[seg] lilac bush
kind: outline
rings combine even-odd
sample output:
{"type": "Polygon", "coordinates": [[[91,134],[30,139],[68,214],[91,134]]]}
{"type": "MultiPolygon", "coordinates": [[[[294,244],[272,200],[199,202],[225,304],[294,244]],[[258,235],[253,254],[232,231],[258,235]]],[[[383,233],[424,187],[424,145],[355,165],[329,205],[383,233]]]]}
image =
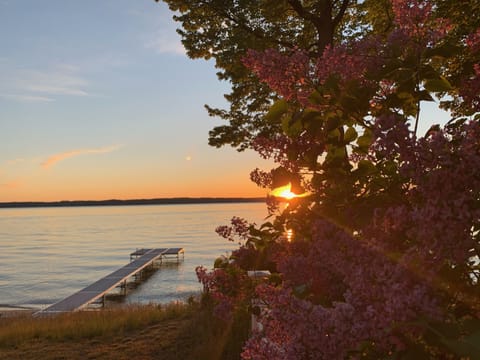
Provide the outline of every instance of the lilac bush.
{"type": "Polygon", "coordinates": [[[273,159],[279,166],[270,172],[255,170],[250,177],[264,188],[290,182],[312,194],[308,197],[293,199],[284,211],[270,204],[274,220],[257,227],[235,217],[230,227],[220,227],[217,232],[230,240],[238,239],[241,245],[224,264],[223,268],[212,273],[201,270],[200,278],[217,299],[218,308],[233,310],[238,303],[246,304],[253,296],[265,305],[259,316],[263,328],[252,335],[244,346],[243,359],[446,358],[480,358],[480,287],[479,282],[480,222],[480,28],[469,30],[439,14],[439,1],[391,0],[392,22],[390,30],[382,34],[368,32],[325,49],[314,57],[298,48],[248,52],[242,62],[279,96],[266,116],[269,121],[280,125],[282,132],[257,136],[252,145],[261,157],[273,159]],[[422,102],[436,99],[452,113],[452,120],[444,126],[434,125],[422,136],[418,134],[422,102]],[[264,284],[252,284],[245,273],[248,269],[270,269],[276,275],[264,284]],[[290,242],[284,235],[288,229],[294,232],[290,242]]]}

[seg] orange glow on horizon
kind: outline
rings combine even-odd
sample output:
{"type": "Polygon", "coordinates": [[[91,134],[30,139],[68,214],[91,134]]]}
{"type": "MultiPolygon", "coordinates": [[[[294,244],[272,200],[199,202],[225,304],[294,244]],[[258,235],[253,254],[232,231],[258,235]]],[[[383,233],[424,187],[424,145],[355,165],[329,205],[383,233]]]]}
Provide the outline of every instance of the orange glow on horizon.
{"type": "Polygon", "coordinates": [[[51,162],[49,167],[42,166],[42,162],[46,157],[42,156],[9,165],[0,166],[0,202],[28,202],[33,201],[48,202],[52,201],[99,200],[116,199],[120,200],[187,197],[191,198],[208,197],[229,198],[260,197],[265,198],[269,192],[249,180],[248,171],[255,159],[243,166],[241,162],[235,160],[236,168],[230,170],[221,159],[208,160],[204,157],[197,157],[185,152],[177,157],[159,160],[157,164],[146,160],[138,161],[129,155],[127,151],[113,151],[114,148],[100,148],[94,149],[86,147],[89,151],[70,153],[70,156],[56,157],[57,162],[51,162]],[[112,150],[110,156],[94,156],[108,151],[112,150]]]}
{"type": "Polygon", "coordinates": [[[51,171],[40,174],[44,177],[26,179],[21,179],[17,182],[0,182],[0,202],[59,201],[68,200],[72,201],[79,200],[103,200],[116,199],[120,200],[137,199],[170,198],[188,197],[193,198],[208,197],[231,198],[254,197],[265,197],[266,192],[252,183],[243,181],[240,177],[232,178],[226,177],[210,179],[206,178],[194,178],[185,176],[172,180],[153,176],[148,179],[138,179],[132,175],[120,173],[122,181],[114,181],[106,175],[100,179],[96,178],[90,181],[87,177],[73,171],[69,174],[63,175],[59,181],[52,181],[51,171]]]}

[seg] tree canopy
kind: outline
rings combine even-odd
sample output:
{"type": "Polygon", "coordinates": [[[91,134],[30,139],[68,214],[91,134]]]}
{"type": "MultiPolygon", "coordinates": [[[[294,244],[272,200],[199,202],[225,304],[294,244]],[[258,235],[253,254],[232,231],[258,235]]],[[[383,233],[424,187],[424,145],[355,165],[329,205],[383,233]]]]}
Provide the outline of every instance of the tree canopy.
{"type": "Polygon", "coordinates": [[[352,17],[356,1],[352,0],[319,1],[275,0],[250,1],[246,0],[229,1],[218,0],[165,0],[171,10],[177,13],[173,18],[182,25],[178,31],[189,56],[193,58],[214,59],[218,72],[219,79],[231,82],[232,93],[224,95],[230,104],[230,109],[219,109],[206,106],[209,114],[224,119],[228,124],[216,127],[210,133],[209,144],[218,147],[228,144],[241,150],[250,147],[252,139],[259,134],[265,135],[279,130],[277,126],[264,121],[264,116],[271,102],[277,96],[243,65],[241,60],[249,49],[261,50],[270,49],[277,49],[288,53],[295,49],[305,49],[313,56],[321,54],[327,45],[331,45],[352,25],[345,22],[347,9],[352,17]]]}

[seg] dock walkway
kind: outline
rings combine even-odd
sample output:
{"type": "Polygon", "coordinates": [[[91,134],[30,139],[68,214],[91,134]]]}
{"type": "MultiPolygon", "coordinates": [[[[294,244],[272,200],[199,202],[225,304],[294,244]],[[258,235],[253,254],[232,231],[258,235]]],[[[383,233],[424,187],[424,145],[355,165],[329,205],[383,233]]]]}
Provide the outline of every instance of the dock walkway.
{"type": "Polygon", "coordinates": [[[155,249],[140,249],[130,255],[131,262],[97,281],[83,289],[60,301],[46,308],[35,313],[35,315],[47,315],[80,310],[103,296],[108,292],[119,285],[126,282],[128,278],[138,273],[148,266],[168,255],[176,255],[178,260],[180,254],[184,253],[184,248],[157,248],[155,249]]]}

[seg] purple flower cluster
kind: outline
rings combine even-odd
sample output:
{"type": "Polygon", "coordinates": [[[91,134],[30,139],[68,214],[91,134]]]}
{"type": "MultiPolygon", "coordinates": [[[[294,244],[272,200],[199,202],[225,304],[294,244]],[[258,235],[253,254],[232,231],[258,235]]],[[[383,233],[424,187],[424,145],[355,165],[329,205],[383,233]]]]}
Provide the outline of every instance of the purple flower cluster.
{"type": "Polygon", "coordinates": [[[282,53],[274,49],[268,49],[263,52],[249,50],[243,61],[244,65],[250,69],[261,79],[269,85],[272,89],[288,99],[297,99],[300,95],[303,99],[309,95],[308,87],[305,88],[306,82],[310,77],[310,61],[306,52],[299,49],[295,49],[289,54],[282,53]]]}
{"type": "Polygon", "coordinates": [[[413,0],[392,0],[392,6],[396,23],[400,32],[404,34],[409,41],[414,42],[419,46],[424,47],[431,47],[443,39],[451,28],[451,24],[448,20],[443,18],[433,17],[433,10],[434,6],[431,1],[413,0]]]}
{"type": "Polygon", "coordinates": [[[284,359],[312,358],[319,359],[344,359],[348,351],[359,350],[360,344],[366,343],[378,353],[385,354],[404,349],[408,341],[422,334],[423,328],[412,325],[418,319],[442,320],[446,315],[446,310],[460,297],[474,315],[480,311],[478,300],[473,297],[475,285],[472,268],[467,265],[473,256],[478,256],[478,230],[480,215],[478,200],[480,193],[480,126],[476,121],[454,128],[430,133],[427,137],[416,140],[410,136],[391,119],[382,119],[377,123],[379,140],[370,149],[383,157],[391,157],[400,163],[400,170],[408,180],[409,185],[403,204],[383,209],[378,207],[372,222],[354,234],[320,217],[313,226],[311,241],[298,238],[293,242],[285,244],[286,250],[277,256],[277,266],[283,277],[283,287],[264,286],[257,289],[258,295],[269,307],[262,317],[263,332],[254,335],[248,342],[243,355],[245,359],[261,358],[284,359]],[[464,279],[471,277],[470,287],[454,289],[442,273],[454,269],[462,269],[464,279]]]}
{"type": "Polygon", "coordinates": [[[214,313],[215,316],[226,321],[230,320],[233,314],[233,309],[247,297],[248,291],[246,291],[245,287],[249,280],[244,272],[238,267],[234,265],[229,265],[228,267],[222,268],[217,268],[211,271],[202,266],[197,267],[196,270],[197,277],[203,286],[205,293],[212,297],[213,301],[215,302],[214,313]]]}
{"type": "Polygon", "coordinates": [[[231,225],[229,226],[226,225],[218,226],[215,231],[216,231],[218,235],[228,240],[233,242],[238,241],[239,245],[240,244],[248,239],[249,235],[249,231],[250,225],[247,220],[236,216],[231,218],[231,225]]]}
{"type": "MultiPolygon", "coordinates": [[[[449,76],[432,49],[443,44],[452,27],[445,19],[435,16],[435,2],[415,0],[392,0],[394,19],[392,31],[384,37],[370,36],[326,49],[318,58],[312,59],[303,51],[295,49],[288,53],[272,50],[261,52],[249,51],[243,63],[292,106],[280,121],[284,132],[255,139],[252,146],[262,157],[273,159],[286,173],[298,175],[298,182],[313,195],[294,202],[274,220],[276,229],[294,229],[293,242],[256,228],[240,218],[233,218],[230,226],[217,227],[218,234],[231,241],[239,240],[240,245],[223,268],[210,273],[198,268],[198,277],[217,302],[217,311],[224,317],[233,310],[237,302],[250,299],[244,270],[258,265],[267,252],[278,272],[276,282],[256,286],[256,300],[266,304],[259,316],[261,325],[244,346],[243,359],[308,359],[381,358],[401,353],[413,345],[422,348],[434,358],[446,349],[457,355],[454,342],[439,331],[434,336],[428,332],[431,323],[458,324],[480,317],[478,260],[480,256],[480,126],[477,117],[455,119],[444,127],[434,126],[421,138],[408,127],[419,111],[421,99],[432,99],[432,95],[447,93],[469,109],[464,115],[475,115],[480,109],[480,29],[462,38],[462,59],[456,58],[465,69],[460,77],[449,76]],[[251,246],[252,235],[259,247],[251,246]]],[[[252,180],[265,188],[275,185],[275,173],[256,170],[251,173],[252,180]]],[[[465,341],[465,331],[454,340],[465,341]]],[[[440,47],[437,53],[449,57],[440,47]]]]}
{"type": "MultiPolygon", "coordinates": [[[[473,72],[468,78],[464,79],[460,93],[465,103],[474,111],[480,111],[480,63],[473,63],[473,72]]],[[[466,43],[471,52],[472,57],[477,58],[480,54],[480,27],[476,32],[467,37],[466,43]]]]}

